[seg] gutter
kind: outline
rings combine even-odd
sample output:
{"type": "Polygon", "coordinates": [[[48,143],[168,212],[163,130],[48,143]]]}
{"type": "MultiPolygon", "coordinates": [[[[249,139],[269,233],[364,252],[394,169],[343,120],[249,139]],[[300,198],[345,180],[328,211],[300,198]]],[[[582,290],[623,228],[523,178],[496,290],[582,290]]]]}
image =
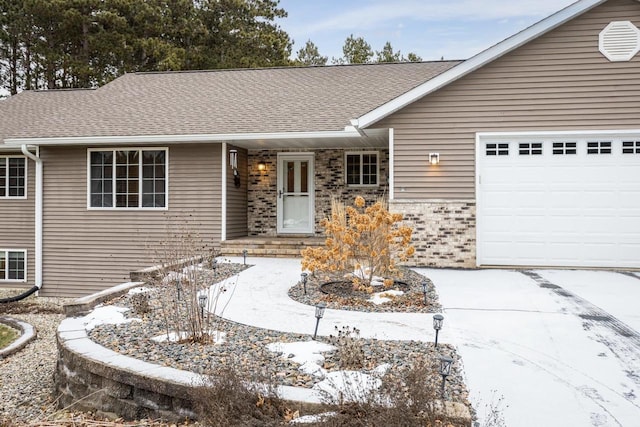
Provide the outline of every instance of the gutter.
{"type": "Polygon", "coordinates": [[[43,263],[42,257],[43,249],[43,166],[41,158],[39,156],[39,147],[36,147],[36,155],[30,152],[27,145],[23,144],[20,149],[24,155],[35,162],[36,166],[35,181],[35,286],[39,291],[42,287],[42,267],[43,263]]]}

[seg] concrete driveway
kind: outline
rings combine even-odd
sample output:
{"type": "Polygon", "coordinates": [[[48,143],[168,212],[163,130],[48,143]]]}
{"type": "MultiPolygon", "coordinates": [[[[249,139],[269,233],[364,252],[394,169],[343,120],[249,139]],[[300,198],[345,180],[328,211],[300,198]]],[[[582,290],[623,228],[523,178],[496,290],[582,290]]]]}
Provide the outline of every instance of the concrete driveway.
{"type": "Polygon", "coordinates": [[[640,278],[639,274],[602,271],[559,270],[483,270],[471,271],[428,269],[416,269],[432,279],[439,293],[445,316],[443,338],[457,345],[463,361],[472,400],[482,419],[487,411],[487,406],[496,406],[501,409],[507,426],[640,426],[640,278]]]}

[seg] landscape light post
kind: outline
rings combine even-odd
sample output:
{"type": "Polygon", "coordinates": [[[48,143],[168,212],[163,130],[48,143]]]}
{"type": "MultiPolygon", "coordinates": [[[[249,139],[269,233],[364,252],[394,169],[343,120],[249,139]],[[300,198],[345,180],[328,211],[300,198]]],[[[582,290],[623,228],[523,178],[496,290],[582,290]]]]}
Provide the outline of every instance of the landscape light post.
{"type": "Polygon", "coordinates": [[[301,274],[301,279],[303,286],[305,296],[306,294],[307,296],[307,289],[306,284],[307,286],[308,273],[304,272],[302,273],[301,274]]]}
{"type": "Polygon", "coordinates": [[[207,295],[203,293],[199,295],[198,298],[199,305],[201,309],[201,318],[204,319],[204,309],[206,305],[207,299],[207,295]]]}
{"type": "Polygon", "coordinates": [[[176,284],[177,298],[178,301],[181,300],[182,285],[180,280],[176,280],[176,284]]]}
{"type": "Polygon", "coordinates": [[[442,377],[442,385],[441,389],[442,399],[445,399],[445,385],[447,376],[449,376],[451,372],[451,367],[454,360],[450,357],[446,356],[442,356],[440,359],[440,373],[442,377]]]}
{"type": "Polygon", "coordinates": [[[246,265],[246,260],[248,252],[247,249],[244,249],[242,253],[243,257],[243,265],[246,265]]]}
{"type": "Polygon", "coordinates": [[[439,331],[442,327],[444,317],[440,314],[435,314],[433,317],[433,327],[435,331],[435,346],[437,349],[438,343],[438,337],[439,331]]]}
{"type": "Polygon", "coordinates": [[[217,272],[218,263],[216,258],[213,258],[211,264],[214,274],[214,278],[217,272]]]}
{"type": "Polygon", "coordinates": [[[428,285],[426,281],[422,282],[422,288],[424,299],[424,304],[426,307],[427,303],[427,287],[428,285]]]}
{"type": "Polygon", "coordinates": [[[315,311],[316,323],[314,334],[312,340],[316,340],[317,333],[320,320],[323,316],[326,308],[326,304],[321,302],[322,303],[318,303],[315,307],[315,311]]]}

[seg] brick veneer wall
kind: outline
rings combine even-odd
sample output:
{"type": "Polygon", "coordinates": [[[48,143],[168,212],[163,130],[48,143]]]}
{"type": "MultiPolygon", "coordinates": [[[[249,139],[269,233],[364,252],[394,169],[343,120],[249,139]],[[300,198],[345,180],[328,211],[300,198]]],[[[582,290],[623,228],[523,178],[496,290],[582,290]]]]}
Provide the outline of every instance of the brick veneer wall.
{"type": "Polygon", "coordinates": [[[429,201],[397,200],[390,203],[390,211],[404,214],[406,224],[414,228],[413,243],[417,252],[408,264],[418,266],[457,267],[471,268],[476,266],[476,203],[472,201],[429,201]]]}
{"type": "MultiPolygon", "coordinates": [[[[327,149],[314,151],[315,155],[315,232],[320,235],[323,231],[319,224],[322,219],[330,215],[331,207],[331,198],[335,195],[350,204],[357,195],[362,195],[369,202],[375,201],[376,197],[388,195],[388,150],[380,150],[379,186],[374,188],[368,187],[346,187],[344,175],[345,151],[359,151],[357,150],[327,149]]],[[[276,236],[277,208],[277,153],[284,151],[264,150],[250,150],[248,161],[249,165],[248,180],[248,222],[249,234],[253,236],[276,236]],[[266,170],[261,172],[257,166],[262,160],[266,165],[266,170]]]]}

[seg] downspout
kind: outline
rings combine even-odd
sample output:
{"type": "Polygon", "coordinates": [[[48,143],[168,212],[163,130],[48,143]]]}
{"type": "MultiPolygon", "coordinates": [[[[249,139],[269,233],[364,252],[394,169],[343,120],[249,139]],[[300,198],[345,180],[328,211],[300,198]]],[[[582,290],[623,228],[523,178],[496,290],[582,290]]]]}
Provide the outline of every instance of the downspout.
{"type": "Polygon", "coordinates": [[[35,162],[36,166],[35,181],[35,285],[39,291],[42,286],[42,273],[43,261],[42,257],[43,251],[43,166],[39,151],[39,147],[36,147],[36,155],[30,152],[26,144],[22,144],[21,150],[24,155],[35,162]]]}
{"type": "Polygon", "coordinates": [[[221,242],[226,240],[227,214],[227,160],[227,143],[223,142],[221,145],[222,156],[222,163],[221,167],[222,175],[221,185],[222,183],[221,194],[221,231],[220,238],[221,242]]]}
{"type": "Polygon", "coordinates": [[[21,149],[22,153],[28,158],[34,161],[36,165],[35,200],[35,285],[30,289],[18,295],[6,298],[0,299],[0,304],[10,303],[19,301],[39,291],[42,287],[42,264],[43,230],[43,167],[41,158],[39,156],[39,147],[36,147],[36,154],[31,153],[28,149],[27,144],[22,144],[21,149]]]}

